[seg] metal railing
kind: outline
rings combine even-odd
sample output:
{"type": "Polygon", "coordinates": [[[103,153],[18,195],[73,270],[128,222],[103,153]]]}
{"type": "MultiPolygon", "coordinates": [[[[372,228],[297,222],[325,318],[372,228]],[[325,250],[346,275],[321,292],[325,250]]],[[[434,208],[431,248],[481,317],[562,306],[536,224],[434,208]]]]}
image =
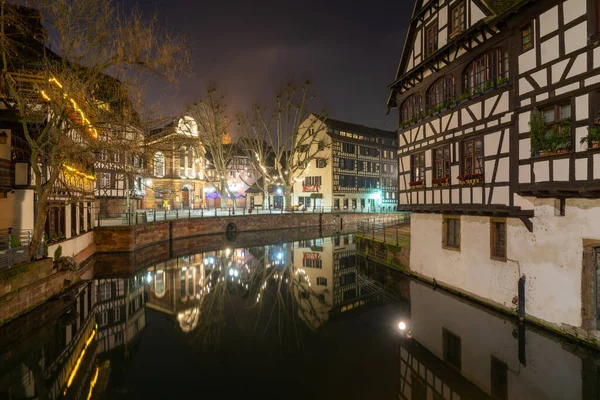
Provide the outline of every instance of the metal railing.
{"type": "Polygon", "coordinates": [[[121,213],[96,213],[97,226],[122,226],[141,225],[153,222],[184,219],[211,217],[232,217],[252,215],[300,214],[311,214],[334,213],[350,214],[359,213],[379,214],[384,213],[396,213],[394,206],[380,206],[382,207],[340,209],[329,207],[319,207],[304,209],[298,209],[288,211],[281,208],[271,208],[265,209],[261,207],[247,208],[235,208],[230,207],[224,208],[200,209],[183,209],[169,210],[163,209],[143,210],[121,213]]]}
{"type": "Polygon", "coordinates": [[[403,247],[410,246],[410,213],[402,213],[401,215],[388,217],[377,217],[363,221],[358,221],[357,232],[357,236],[403,247]]]}
{"type": "MultiPolygon", "coordinates": [[[[33,232],[28,230],[22,231],[13,230],[11,228],[7,229],[0,229],[0,270],[8,269],[21,263],[29,261],[29,248],[31,241],[33,232]]],[[[46,256],[46,249],[44,245],[44,241],[43,240],[36,252],[36,258],[38,258],[46,256]]]]}

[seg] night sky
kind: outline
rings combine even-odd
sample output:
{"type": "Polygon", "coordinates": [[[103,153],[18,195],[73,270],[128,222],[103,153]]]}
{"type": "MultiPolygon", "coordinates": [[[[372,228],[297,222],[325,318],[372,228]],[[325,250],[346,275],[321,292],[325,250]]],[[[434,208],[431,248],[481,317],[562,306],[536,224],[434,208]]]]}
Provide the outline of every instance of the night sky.
{"type": "Polygon", "coordinates": [[[215,83],[227,94],[230,115],[248,108],[255,101],[265,103],[272,99],[279,86],[291,78],[299,81],[310,77],[314,83],[313,88],[318,100],[313,111],[327,110],[331,117],[360,124],[391,130],[396,129],[397,119],[395,112],[386,117],[387,84],[394,80],[413,6],[413,0],[355,2],[334,0],[297,2],[276,0],[251,1],[247,0],[120,0],[127,8],[137,4],[147,13],[158,12],[162,23],[172,31],[186,35],[190,43],[193,65],[193,77],[183,79],[176,88],[165,89],[157,85],[151,89],[147,103],[163,107],[170,112],[177,112],[193,101],[201,100],[207,83],[215,83]]]}

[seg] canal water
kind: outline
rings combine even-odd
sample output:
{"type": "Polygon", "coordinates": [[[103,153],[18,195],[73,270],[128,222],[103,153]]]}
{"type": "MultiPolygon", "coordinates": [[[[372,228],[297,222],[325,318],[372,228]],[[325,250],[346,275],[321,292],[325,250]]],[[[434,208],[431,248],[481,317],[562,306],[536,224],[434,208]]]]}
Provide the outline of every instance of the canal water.
{"type": "Polygon", "coordinates": [[[316,231],[302,240],[244,247],[235,239],[210,250],[202,249],[173,257],[173,245],[166,251],[171,257],[152,256],[99,259],[93,276],[65,295],[0,328],[0,399],[181,399],[186,398],[321,399],[600,399],[600,355],[542,330],[522,324],[357,256],[354,235],[320,237],[316,231]]]}

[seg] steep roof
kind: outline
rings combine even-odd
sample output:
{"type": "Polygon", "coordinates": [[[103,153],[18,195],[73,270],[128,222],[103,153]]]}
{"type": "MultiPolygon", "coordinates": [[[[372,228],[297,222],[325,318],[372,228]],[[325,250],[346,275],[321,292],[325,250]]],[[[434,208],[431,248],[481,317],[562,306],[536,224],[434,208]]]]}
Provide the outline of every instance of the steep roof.
{"type": "Polygon", "coordinates": [[[314,116],[322,120],[327,127],[343,131],[354,133],[358,133],[374,137],[379,137],[396,140],[396,132],[382,130],[377,128],[373,128],[362,125],[357,124],[334,119],[329,117],[326,117],[313,113],[314,116]]]}
{"type": "Polygon", "coordinates": [[[498,16],[504,13],[520,3],[524,2],[526,0],[481,0],[492,12],[498,16]]]}

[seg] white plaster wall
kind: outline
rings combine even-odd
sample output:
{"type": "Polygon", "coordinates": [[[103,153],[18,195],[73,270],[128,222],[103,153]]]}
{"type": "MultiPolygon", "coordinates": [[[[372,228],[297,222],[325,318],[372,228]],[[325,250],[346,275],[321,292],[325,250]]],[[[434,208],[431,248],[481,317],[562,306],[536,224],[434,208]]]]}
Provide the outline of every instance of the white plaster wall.
{"type": "Polygon", "coordinates": [[[59,245],[62,246],[62,252],[63,256],[69,256],[73,257],[85,249],[93,243],[93,237],[94,239],[93,230],[82,235],[54,244],[48,246],[48,255],[53,258],[54,252],[59,245]]]}
{"type": "Polygon", "coordinates": [[[439,358],[443,360],[443,344],[442,327],[461,337],[462,347],[462,366],[461,373],[484,391],[491,393],[491,360],[492,356],[507,364],[508,370],[508,399],[578,399],[582,389],[582,360],[566,350],[561,344],[532,331],[528,331],[526,337],[526,366],[521,365],[518,358],[518,340],[513,336],[514,324],[502,318],[419,283],[412,281],[410,286],[411,300],[411,325],[413,337],[439,358]]]}
{"type": "Polygon", "coordinates": [[[14,190],[14,192],[9,192],[6,199],[0,199],[0,229],[14,228],[14,230],[21,231],[33,230],[34,226],[34,194],[33,190],[14,190]]]}
{"type": "Polygon", "coordinates": [[[411,270],[513,309],[512,298],[516,296],[519,276],[526,275],[526,310],[528,314],[552,323],[581,326],[581,295],[582,239],[600,239],[600,200],[567,200],[565,217],[555,216],[554,199],[521,198],[521,202],[533,204],[535,211],[533,220],[534,232],[530,233],[519,219],[507,219],[507,263],[490,259],[490,226],[488,217],[461,216],[461,251],[442,249],[442,215],[413,214],[411,218],[411,270]]]}

